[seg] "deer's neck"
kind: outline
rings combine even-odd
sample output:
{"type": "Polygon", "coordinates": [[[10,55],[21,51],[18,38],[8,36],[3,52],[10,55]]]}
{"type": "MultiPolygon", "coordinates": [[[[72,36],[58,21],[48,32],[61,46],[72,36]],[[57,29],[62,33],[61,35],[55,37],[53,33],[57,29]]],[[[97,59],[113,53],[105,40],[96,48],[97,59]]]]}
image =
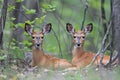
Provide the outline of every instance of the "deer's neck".
{"type": "Polygon", "coordinates": [[[78,55],[82,56],[84,52],[84,51],[83,47],[75,47],[75,45],[72,51],[72,55],[74,56],[78,55]]]}
{"type": "Polygon", "coordinates": [[[44,57],[44,53],[42,49],[41,48],[37,48],[33,47],[33,60],[37,65],[44,57]]]}

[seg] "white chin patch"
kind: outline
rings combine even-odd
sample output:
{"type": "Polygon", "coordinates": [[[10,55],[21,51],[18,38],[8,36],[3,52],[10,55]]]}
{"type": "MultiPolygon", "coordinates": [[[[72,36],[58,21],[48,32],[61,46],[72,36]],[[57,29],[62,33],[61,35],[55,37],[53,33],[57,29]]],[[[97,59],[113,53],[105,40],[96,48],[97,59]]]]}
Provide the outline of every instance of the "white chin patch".
{"type": "Polygon", "coordinates": [[[35,48],[37,48],[37,49],[41,47],[36,45],[35,44],[35,48]]]}

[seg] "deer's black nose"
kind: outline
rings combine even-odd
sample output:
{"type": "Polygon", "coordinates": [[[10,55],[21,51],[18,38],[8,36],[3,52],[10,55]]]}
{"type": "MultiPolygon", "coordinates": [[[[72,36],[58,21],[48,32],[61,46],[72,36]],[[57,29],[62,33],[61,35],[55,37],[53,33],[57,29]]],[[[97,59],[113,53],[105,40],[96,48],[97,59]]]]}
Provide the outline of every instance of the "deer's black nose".
{"type": "Polygon", "coordinates": [[[80,44],[77,44],[77,46],[80,46],[80,44]]]}
{"type": "Polygon", "coordinates": [[[35,44],[38,46],[40,46],[40,44],[35,44]]]}

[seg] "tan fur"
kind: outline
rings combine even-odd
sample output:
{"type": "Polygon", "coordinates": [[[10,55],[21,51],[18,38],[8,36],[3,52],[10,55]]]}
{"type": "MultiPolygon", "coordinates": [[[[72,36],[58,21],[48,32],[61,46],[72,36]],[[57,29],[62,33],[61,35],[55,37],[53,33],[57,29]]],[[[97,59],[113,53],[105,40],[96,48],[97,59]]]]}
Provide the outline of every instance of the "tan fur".
{"type": "Polygon", "coordinates": [[[42,51],[42,46],[44,35],[45,34],[50,32],[51,28],[51,24],[50,23],[45,26],[41,32],[34,32],[33,28],[31,27],[32,26],[26,23],[25,26],[25,30],[31,37],[32,35],[33,40],[32,38],[33,47],[32,51],[33,57],[31,66],[34,66],[32,67],[37,66],[48,68],[54,68],[52,69],[61,68],[65,68],[74,67],[74,65],[73,65],[68,61],[65,59],[60,59],[50,55],[45,54],[43,50],[42,51]]]}
{"type": "Polygon", "coordinates": [[[33,55],[32,66],[39,66],[47,68],[54,68],[52,69],[61,68],[68,68],[74,66],[70,63],[68,63],[70,62],[64,59],[60,59],[50,55],[45,54],[41,49],[39,49],[33,48],[33,55]]]}
{"type": "MultiPolygon", "coordinates": [[[[74,29],[74,32],[70,31],[68,32],[71,32],[73,36],[73,39],[74,47],[72,51],[73,56],[72,60],[72,64],[77,65],[77,67],[81,68],[86,66],[91,63],[92,60],[95,55],[95,53],[88,52],[84,51],[84,45],[86,34],[86,32],[84,31],[75,31],[74,29]],[[78,45],[79,43],[79,47],[78,45]]],[[[103,64],[107,63],[109,60],[109,56],[105,55],[104,54],[103,64]]],[[[100,61],[100,56],[98,56],[94,63],[94,64],[98,65],[100,61]]],[[[72,25],[68,26],[70,25],[67,26],[72,28],[72,25]]]]}
{"type": "MultiPolygon", "coordinates": [[[[95,55],[95,53],[87,52],[84,51],[83,48],[74,48],[72,53],[73,53],[72,63],[75,65],[76,65],[80,68],[82,68],[90,64],[92,60],[95,55]]],[[[109,60],[109,56],[105,55],[103,60],[103,64],[107,63],[109,60]]],[[[98,65],[100,60],[100,56],[98,56],[97,59],[96,59],[94,64],[97,65],[98,65]]]]}
{"type": "MultiPolygon", "coordinates": [[[[66,29],[71,35],[72,33],[73,39],[74,47],[72,51],[73,56],[72,60],[72,64],[77,65],[77,67],[81,67],[80,68],[84,67],[89,64],[90,64],[92,60],[95,55],[95,53],[88,52],[84,51],[84,44],[86,35],[92,31],[93,29],[93,24],[91,23],[88,24],[85,29],[81,31],[82,30],[76,31],[75,30],[72,25],[73,24],[67,23],[66,24],[66,29]]],[[[105,55],[104,54],[103,64],[107,63],[109,60],[109,56],[105,55]]],[[[96,64],[99,64],[100,60],[100,56],[98,56],[94,63],[94,64],[98,65],[96,64]]]]}

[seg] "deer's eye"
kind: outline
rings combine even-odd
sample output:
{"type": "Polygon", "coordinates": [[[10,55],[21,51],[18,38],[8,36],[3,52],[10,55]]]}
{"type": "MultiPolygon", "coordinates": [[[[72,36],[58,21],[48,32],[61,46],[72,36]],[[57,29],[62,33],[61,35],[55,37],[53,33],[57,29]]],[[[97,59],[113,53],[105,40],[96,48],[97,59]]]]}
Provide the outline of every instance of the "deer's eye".
{"type": "Polygon", "coordinates": [[[72,36],[75,38],[76,38],[76,36],[72,36]]]}
{"type": "Polygon", "coordinates": [[[32,36],[32,40],[33,39],[36,37],[32,36]]]}
{"type": "Polygon", "coordinates": [[[82,36],[83,40],[85,37],[86,36],[82,36]]]}
{"type": "Polygon", "coordinates": [[[42,36],[41,38],[43,39],[45,37],[42,36]]]}

